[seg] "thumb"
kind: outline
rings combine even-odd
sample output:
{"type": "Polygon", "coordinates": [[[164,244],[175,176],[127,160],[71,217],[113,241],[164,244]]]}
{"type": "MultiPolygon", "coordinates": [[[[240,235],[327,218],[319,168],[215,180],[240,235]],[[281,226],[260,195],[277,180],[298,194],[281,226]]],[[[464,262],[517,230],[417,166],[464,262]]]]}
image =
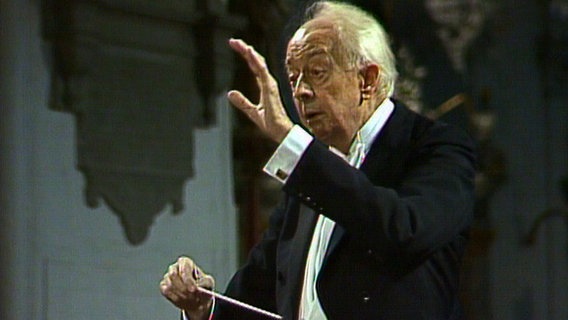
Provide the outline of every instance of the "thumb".
{"type": "Polygon", "coordinates": [[[211,275],[205,274],[199,280],[198,278],[197,285],[200,287],[206,288],[212,290],[215,288],[215,282],[214,278],[211,275]]]}

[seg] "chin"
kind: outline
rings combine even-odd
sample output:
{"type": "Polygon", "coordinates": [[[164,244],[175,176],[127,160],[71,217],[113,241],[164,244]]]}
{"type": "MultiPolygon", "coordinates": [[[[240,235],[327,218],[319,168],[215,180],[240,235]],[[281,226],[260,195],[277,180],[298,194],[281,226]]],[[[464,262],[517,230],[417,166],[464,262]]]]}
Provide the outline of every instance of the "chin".
{"type": "Polygon", "coordinates": [[[317,139],[327,144],[329,144],[330,139],[330,132],[326,130],[320,130],[312,128],[310,128],[310,130],[317,139]]]}

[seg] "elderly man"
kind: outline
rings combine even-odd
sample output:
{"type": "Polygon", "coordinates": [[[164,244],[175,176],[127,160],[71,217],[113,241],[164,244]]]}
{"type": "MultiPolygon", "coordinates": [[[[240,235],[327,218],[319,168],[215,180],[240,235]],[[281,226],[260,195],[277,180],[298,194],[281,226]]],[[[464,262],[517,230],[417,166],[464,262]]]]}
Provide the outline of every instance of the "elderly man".
{"type": "MultiPolygon", "coordinates": [[[[394,59],[384,30],[370,15],[354,6],[321,0],[309,8],[305,22],[292,37],[287,47],[286,64],[297,110],[303,123],[313,136],[290,120],[284,109],[276,81],[271,75],[262,56],[241,40],[230,40],[229,45],[244,58],[257,80],[260,91],[260,101],[256,105],[237,91],[228,92],[228,100],[242,111],[269,137],[280,144],[263,170],[283,183],[284,199],[271,216],[270,225],[262,240],[251,252],[247,262],[233,277],[226,292],[228,296],[281,315],[285,319],[462,319],[458,297],[459,267],[472,217],[474,162],[472,142],[463,132],[446,124],[434,122],[410,111],[391,99],[397,74],[394,59]]],[[[170,267],[161,284],[162,294],[184,312],[184,318],[205,319],[213,314],[216,319],[263,319],[267,317],[198,292],[197,287],[213,287],[213,278],[203,273],[190,258],[182,257],[170,267]]]]}

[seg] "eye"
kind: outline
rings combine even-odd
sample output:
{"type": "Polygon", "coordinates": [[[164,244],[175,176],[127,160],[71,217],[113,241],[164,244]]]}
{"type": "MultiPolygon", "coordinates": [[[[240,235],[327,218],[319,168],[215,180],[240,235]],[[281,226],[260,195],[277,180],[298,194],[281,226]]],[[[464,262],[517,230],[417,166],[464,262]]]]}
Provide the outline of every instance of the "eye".
{"type": "Polygon", "coordinates": [[[310,68],[309,73],[312,76],[316,77],[321,76],[324,72],[325,71],[321,68],[310,68]]]}
{"type": "Polygon", "coordinates": [[[310,78],[317,81],[323,79],[326,75],[328,70],[322,67],[311,67],[313,68],[309,68],[308,72],[309,78],[310,78]]]}

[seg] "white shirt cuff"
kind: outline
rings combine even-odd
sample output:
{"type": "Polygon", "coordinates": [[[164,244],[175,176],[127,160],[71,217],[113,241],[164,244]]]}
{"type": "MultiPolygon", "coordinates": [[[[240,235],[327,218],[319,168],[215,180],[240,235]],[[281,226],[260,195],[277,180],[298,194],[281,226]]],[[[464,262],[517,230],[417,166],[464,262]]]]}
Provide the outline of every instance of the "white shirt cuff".
{"type": "Polygon", "coordinates": [[[298,125],[294,125],[288,134],[281,143],[262,170],[279,181],[285,183],[299,161],[302,155],[309,145],[313,140],[313,137],[298,125]]]}

